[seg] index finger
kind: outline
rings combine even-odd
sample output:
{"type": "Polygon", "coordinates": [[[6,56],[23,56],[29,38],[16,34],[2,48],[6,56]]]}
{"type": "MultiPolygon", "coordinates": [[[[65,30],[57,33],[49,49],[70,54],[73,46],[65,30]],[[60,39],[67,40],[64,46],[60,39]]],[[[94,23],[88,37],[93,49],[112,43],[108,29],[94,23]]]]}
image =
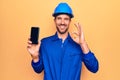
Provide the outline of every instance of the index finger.
{"type": "Polygon", "coordinates": [[[77,31],[81,31],[81,25],[78,23],[73,24],[75,25],[75,27],[79,30],[77,31]]]}

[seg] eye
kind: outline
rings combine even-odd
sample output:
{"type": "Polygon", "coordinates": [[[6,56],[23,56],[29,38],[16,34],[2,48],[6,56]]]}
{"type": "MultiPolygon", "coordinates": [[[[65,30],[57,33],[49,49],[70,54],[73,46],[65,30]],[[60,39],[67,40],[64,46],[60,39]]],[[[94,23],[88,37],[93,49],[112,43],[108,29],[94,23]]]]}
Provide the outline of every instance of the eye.
{"type": "Polygon", "coordinates": [[[57,20],[61,20],[63,18],[59,17],[58,16],[57,20]]]}
{"type": "Polygon", "coordinates": [[[68,18],[63,19],[67,21],[70,19],[68,18]]]}

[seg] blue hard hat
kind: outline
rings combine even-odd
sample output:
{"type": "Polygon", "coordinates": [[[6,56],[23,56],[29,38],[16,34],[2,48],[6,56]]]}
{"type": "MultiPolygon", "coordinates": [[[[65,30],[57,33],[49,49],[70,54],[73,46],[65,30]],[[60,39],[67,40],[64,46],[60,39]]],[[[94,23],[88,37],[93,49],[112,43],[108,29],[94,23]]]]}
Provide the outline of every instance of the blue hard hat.
{"type": "Polygon", "coordinates": [[[62,3],[64,2],[60,3],[59,3],[57,7],[55,9],[53,15],[55,17],[60,14],[66,14],[70,16],[70,18],[73,18],[74,17],[73,14],[71,7],[66,3],[62,3]]]}

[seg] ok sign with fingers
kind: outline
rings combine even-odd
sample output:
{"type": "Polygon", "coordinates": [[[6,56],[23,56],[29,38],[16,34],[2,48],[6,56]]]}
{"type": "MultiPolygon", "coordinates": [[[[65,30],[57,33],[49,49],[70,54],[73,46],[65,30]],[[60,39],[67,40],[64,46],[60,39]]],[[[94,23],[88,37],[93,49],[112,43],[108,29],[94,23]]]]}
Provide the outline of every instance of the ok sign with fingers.
{"type": "Polygon", "coordinates": [[[89,49],[87,43],[86,43],[84,35],[83,30],[80,24],[78,23],[76,23],[74,24],[77,29],[77,32],[73,32],[73,33],[76,37],[73,38],[74,41],[81,46],[83,53],[87,54],[89,51],[89,49]]]}

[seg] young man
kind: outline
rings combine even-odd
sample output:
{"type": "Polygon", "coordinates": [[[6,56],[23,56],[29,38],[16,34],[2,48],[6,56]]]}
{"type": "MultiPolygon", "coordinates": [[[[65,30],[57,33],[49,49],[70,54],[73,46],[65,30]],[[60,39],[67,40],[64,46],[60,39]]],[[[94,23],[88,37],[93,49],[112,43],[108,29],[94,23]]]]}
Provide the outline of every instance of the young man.
{"type": "Polygon", "coordinates": [[[32,57],[32,63],[31,63],[33,68],[35,72],[39,73],[43,71],[44,69],[44,80],[80,80],[81,70],[82,66],[82,62],[84,63],[88,70],[94,73],[98,71],[98,62],[96,58],[92,52],[90,50],[85,40],[84,36],[83,31],[79,23],[75,24],[78,30],[78,33],[73,33],[77,36],[76,38],[72,38],[69,33],[68,31],[71,20],[74,16],[73,15],[72,10],[68,4],[66,3],[60,3],[55,9],[53,14],[54,20],[56,27],[57,31],[56,31],[55,35],[42,39],[37,45],[33,44],[32,43],[29,39],[27,48],[32,57]]]}

